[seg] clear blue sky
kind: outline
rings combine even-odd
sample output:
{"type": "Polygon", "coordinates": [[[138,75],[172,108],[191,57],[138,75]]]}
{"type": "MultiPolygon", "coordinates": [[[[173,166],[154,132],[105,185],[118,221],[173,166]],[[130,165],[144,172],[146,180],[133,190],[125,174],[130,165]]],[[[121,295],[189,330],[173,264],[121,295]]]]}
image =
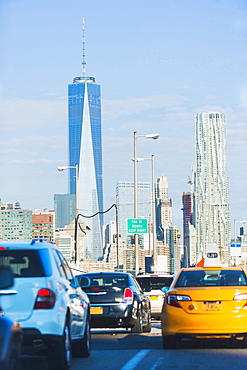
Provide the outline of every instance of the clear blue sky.
{"type": "MultiPolygon", "coordinates": [[[[133,181],[133,132],[144,134],[158,132],[161,137],[156,141],[138,138],[138,157],[148,158],[155,154],[155,176],[168,175],[169,195],[173,201],[173,223],[182,227],[181,196],[183,191],[191,191],[188,182],[195,154],[195,114],[199,112],[219,111],[227,114],[227,162],[232,226],[234,220],[247,220],[247,15],[247,0],[93,0],[44,0],[40,2],[29,0],[0,0],[0,174],[0,197],[4,203],[20,201],[22,208],[37,209],[53,209],[53,194],[68,192],[67,172],[57,172],[57,166],[66,165],[68,161],[67,87],[74,77],[81,75],[82,49],[82,17],[85,21],[87,76],[94,76],[101,86],[102,100],[102,112],[105,210],[115,201],[115,188],[117,181],[133,181]]],[[[151,162],[138,163],[138,180],[151,182],[151,162]]]]}

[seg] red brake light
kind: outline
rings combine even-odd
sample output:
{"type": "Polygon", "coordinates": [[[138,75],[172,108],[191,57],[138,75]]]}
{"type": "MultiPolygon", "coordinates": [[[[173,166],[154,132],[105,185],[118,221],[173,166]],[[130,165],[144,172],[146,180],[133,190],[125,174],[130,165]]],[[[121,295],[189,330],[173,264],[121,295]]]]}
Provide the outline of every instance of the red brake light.
{"type": "Polygon", "coordinates": [[[191,301],[191,297],[186,295],[169,295],[168,293],[167,298],[167,304],[175,307],[181,308],[181,306],[179,302],[180,301],[191,301]]]}
{"type": "Polygon", "coordinates": [[[132,302],[133,300],[133,291],[129,288],[125,288],[124,295],[124,302],[132,302]]]}
{"type": "Polygon", "coordinates": [[[6,250],[6,248],[4,247],[0,247],[0,250],[6,250]]]}
{"type": "Polygon", "coordinates": [[[54,306],[56,301],[56,297],[55,293],[51,290],[46,288],[43,288],[38,291],[38,292],[34,307],[34,309],[52,309],[54,306]]]}

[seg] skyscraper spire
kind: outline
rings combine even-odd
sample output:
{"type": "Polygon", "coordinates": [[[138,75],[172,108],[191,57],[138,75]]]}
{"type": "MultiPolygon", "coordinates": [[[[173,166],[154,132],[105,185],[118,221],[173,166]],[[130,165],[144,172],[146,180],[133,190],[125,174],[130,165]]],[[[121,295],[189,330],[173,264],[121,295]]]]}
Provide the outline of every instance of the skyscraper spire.
{"type": "Polygon", "coordinates": [[[79,258],[83,256],[96,261],[103,256],[103,238],[102,229],[104,222],[103,213],[103,195],[102,150],[101,111],[101,102],[100,85],[96,84],[94,77],[87,77],[86,73],[84,27],[84,19],[82,20],[83,30],[83,35],[82,44],[83,48],[82,59],[82,72],[79,77],[74,78],[68,89],[69,147],[69,165],[70,169],[69,174],[69,193],[78,195],[78,203],[82,221],[84,222],[82,215],[85,215],[86,225],[92,230],[85,237],[83,246],[79,247],[78,254],[79,258]],[[78,176],[76,176],[76,165],[78,165],[78,176]]]}
{"type": "Polygon", "coordinates": [[[86,78],[86,69],[85,52],[85,36],[84,21],[84,17],[82,20],[82,53],[83,51],[82,56],[82,76],[85,81],[86,78]]]}

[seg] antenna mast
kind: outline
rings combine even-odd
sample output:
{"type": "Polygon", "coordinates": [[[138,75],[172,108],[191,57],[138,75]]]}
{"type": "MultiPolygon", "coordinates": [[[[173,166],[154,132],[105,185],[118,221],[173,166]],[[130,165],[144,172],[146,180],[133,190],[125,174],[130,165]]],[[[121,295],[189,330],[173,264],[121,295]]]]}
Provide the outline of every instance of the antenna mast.
{"type": "Polygon", "coordinates": [[[82,20],[82,49],[83,53],[82,54],[82,76],[85,81],[86,78],[86,69],[85,52],[85,38],[84,21],[84,17],[82,20]]]}

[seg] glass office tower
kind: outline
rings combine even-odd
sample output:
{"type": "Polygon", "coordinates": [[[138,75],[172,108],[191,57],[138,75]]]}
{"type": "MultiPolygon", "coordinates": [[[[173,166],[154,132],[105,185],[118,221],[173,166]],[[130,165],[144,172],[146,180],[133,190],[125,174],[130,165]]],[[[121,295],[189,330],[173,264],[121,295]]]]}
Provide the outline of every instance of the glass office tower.
{"type": "MultiPolygon", "coordinates": [[[[77,163],[79,167],[78,191],[79,213],[85,216],[92,216],[98,212],[103,212],[103,192],[102,169],[102,145],[101,122],[101,106],[100,85],[96,84],[94,77],[87,77],[83,76],[74,78],[73,83],[69,85],[68,95],[69,123],[69,166],[75,166],[77,163]]],[[[103,252],[102,239],[103,213],[93,217],[85,218],[79,217],[90,229],[85,238],[83,258],[90,258],[94,261],[101,257],[103,252]]],[[[70,168],[69,173],[69,190],[70,194],[76,194],[76,172],[75,168],[70,168]]]]}
{"type": "Polygon", "coordinates": [[[55,221],[55,229],[64,228],[70,224],[75,218],[75,208],[76,210],[75,194],[54,194],[54,199],[55,221]]]}

